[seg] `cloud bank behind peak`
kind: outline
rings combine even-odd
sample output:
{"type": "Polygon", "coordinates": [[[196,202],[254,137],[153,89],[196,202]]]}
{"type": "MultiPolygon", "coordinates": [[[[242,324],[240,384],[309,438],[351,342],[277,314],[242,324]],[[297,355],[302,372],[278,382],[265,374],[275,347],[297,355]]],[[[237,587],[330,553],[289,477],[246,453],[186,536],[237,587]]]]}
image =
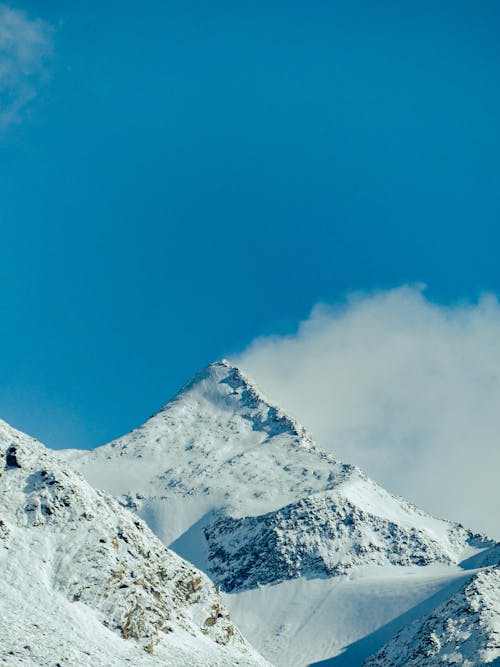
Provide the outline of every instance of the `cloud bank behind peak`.
{"type": "Polygon", "coordinates": [[[323,447],[332,450],[340,459],[357,464],[388,489],[409,498],[429,511],[498,537],[500,446],[500,305],[494,296],[486,295],[477,302],[446,306],[436,304],[426,298],[422,286],[404,286],[393,290],[353,294],[340,305],[317,305],[293,335],[259,337],[234,361],[252,376],[272,398],[309,428],[323,447]]]}

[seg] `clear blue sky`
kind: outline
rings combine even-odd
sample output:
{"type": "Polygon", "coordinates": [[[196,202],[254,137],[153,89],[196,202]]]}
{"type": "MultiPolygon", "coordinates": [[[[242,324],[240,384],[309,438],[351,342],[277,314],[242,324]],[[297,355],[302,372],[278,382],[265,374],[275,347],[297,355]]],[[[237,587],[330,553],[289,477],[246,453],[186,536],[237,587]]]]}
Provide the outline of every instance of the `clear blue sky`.
{"type": "Polygon", "coordinates": [[[3,129],[0,140],[0,416],[53,446],[95,446],[123,433],[156,411],[196,370],[223,355],[239,351],[257,335],[290,332],[318,300],[333,302],[349,291],[425,281],[431,297],[442,302],[477,296],[483,289],[500,293],[500,3],[493,1],[269,2],[172,0],[168,2],[42,0],[9,4],[52,25],[53,55],[46,64],[47,77],[19,121],[3,129]]]}

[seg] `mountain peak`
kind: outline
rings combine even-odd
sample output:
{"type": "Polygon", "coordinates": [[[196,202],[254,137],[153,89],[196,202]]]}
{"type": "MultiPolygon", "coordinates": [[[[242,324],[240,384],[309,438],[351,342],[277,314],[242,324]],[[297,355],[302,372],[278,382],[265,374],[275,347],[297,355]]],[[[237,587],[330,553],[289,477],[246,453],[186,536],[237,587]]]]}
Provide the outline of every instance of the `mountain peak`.
{"type": "Polygon", "coordinates": [[[469,576],[458,564],[492,545],[459,526],[430,516],[408,502],[385,491],[355,467],[336,460],[332,454],[321,450],[299,424],[266,398],[239,368],[222,359],[201,370],[164,408],[140,428],[103,447],[71,457],[72,464],[97,488],[105,488],[144,519],[165,544],[212,576],[230,602],[236,618],[263,653],[276,664],[300,666],[338,655],[343,649],[409,613],[427,595],[442,590],[449,582],[469,576]],[[332,619],[341,619],[332,633],[332,619]]]}
{"type": "Polygon", "coordinates": [[[234,365],[226,359],[221,359],[210,364],[194,375],[182,388],[179,393],[182,394],[198,386],[210,385],[227,384],[230,382],[233,387],[251,388],[255,391],[261,394],[260,390],[256,386],[242,371],[240,368],[234,365]]]}
{"type": "Polygon", "coordinates": [[[306,440],[312,447],[313,441],[301,425],[265,396],[259,387],[238,367],[232,364],[226,358],[212,363],[198,373],[184,386],[173,400],[165,405],[161,412],[168,410],[172,404],[184,400],[202,400],[207,401],[213,405],[238,414],[246,420],[250,420],[253,431],[264,431],[270,437],[285,433],[306,440]]]}

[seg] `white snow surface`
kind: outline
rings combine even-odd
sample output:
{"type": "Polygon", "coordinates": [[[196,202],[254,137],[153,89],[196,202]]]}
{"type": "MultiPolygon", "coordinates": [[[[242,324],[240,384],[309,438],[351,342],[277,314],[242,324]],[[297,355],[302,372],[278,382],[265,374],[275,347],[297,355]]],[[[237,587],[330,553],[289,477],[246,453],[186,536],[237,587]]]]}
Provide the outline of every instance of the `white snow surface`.
{"type": "Polygon", "coordinates": [[[479,572],[454,595],[431,613],[399,631],[378,653],[365,662],[365,667],[401,667],[408,664],[414,667],[434,667],[451,664],[466,667],[474,667],[491,663],[500,657],[500,567],[493,566],[479,572]]]}
{"type": "Polygon", "coordinates": [[[404,625],[432,609],[439,603],[448,598],[472,573],[452,571],[447,566],[429,566],[423,569],[414,567],[377,567],[358,576],[353,574],[325,579],[307,579],[303,577],[283,582],[275,586],[268,585],[236,594],[224,594],[223,599],[230,608],[245,636],[252,637],[255,646],[262,654],[275,656],[275,664],[296,666],[314,664],[336,667],[352,667],[361,664],[404,625]]]}
{"type": "Polygon", "coordinates": [[[94,485],[114,494],[122,504],[139,514],[164,543],[209,574],[225,592],[224,601],[250,641],[275,665],[298,667],[324,660],[340,666],[348,654],[351,665],[359,665],[404,624],[413,610],[419,611],[427,598],[434,605],[438,595],[474,572],[464,572],[458,565],[467,558],[470,562],[493,543],[455,524],[434,518],[403,499],[388,493],[354,466],[343,463],[319,448],[305,430],[271,402],[239,370],[224,361],[210,365],[183,388],[179,394],[141,427],[107,445],[88,452],[67,451],[61,454],[94,485]]]}
{"type": "Polygon", "coordinates": [[[120,506],[114,499],[94,489],[66,463],[32,439],[0,421],[0,601],[0,663],[12,667],[20,665],[60,667],[87,665],[94,667],[169,665],[173,667],[263,666],[269,664],[249,646],[232,623],[219,595],[207,577],[164,546],[139,518],[120,506]]]}

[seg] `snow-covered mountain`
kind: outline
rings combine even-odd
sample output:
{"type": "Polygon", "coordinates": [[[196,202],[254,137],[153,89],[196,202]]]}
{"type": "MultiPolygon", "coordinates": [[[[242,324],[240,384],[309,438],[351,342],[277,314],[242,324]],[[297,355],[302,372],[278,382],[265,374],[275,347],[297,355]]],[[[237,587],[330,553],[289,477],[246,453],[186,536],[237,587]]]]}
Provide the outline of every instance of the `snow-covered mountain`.
{"type": "Polygon", "coordinates": [[[423,566],[434,563],[455,564],[468,545],[477,541],[461,527],[451,525],[437,534],[425,529],[421,516],[419,522],[398,522],[390,510],[400,510],[404,505],[401,500],[398,508],[388,493],[384,499],[382,490],[361,475],[353,473],[352,477],[334,490],[317,493],[262,516],[235,519],[223,516],[210,523],[204,530],[208,546],[207,566],[211,576],[227,592],[241,591],[298,577],[321,578],[347,573],[355,567],[370,565],[423,566]],[[348,493],[357,487],[365,497],[370,492],[375,503],[372,507],[349,500],[348,493]]]}
{"type": "Polygon", "coordinates": [[[114,494],[121,503],[141,516],[164,543],[209,574],[224,592],[224,600],[247,637],[272,663],[292,667],[329,659],[332,665],[359,664],[415,615],[423,613],[426,599],[434,606],[453,593],[474,571],[464,571],[458,564],[475,557],[492,544],[457,524],[433,518],[403,499],[386,492],[354,466],[342,463],[319,448],[299,424],[270,402],[237,368],[222,360],[203,370],[170,402],[141,427],[111,443],[90,452],[67,451],[64,455],[93,485],[114,494]]]}
{"type": "Polygon", "coordinates": [[[494,566],[479,572],[453,596],[431,613],[399,631],[377,654],[365,662],[365,667],[399,667],[404,664],[414,667],[436,667],[450,664],[471,667],[491,663],[499,656],[500,640],[500,567],[494,566]]]}
{"type": "Polygon", "coordinates": [[[213,666],[228,665],[264,666],[268,664],[245,641],[232,623],[218,593],[205,575],[166,548],[143,522],[110,497],[94,489],[68,465],[33,439],[0,422],[0,607],[0,663],[12,667],[20,665],[45,666],[82,665],[107,667],[129,665],[213,666]]]}

